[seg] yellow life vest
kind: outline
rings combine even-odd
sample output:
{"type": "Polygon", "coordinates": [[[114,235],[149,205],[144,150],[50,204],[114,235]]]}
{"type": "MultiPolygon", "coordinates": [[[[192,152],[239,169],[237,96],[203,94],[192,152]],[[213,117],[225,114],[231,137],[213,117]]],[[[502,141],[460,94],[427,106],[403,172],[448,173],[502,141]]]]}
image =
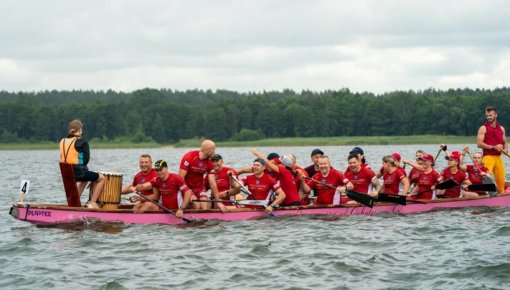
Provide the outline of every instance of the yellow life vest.
{"type": "Polygon", "coordinates": [[[62,163],[73,164],[73,165],[82,164],[83,160],[82,159],[80,163],[79,153],[74,146],[76,141],[79,137],[73,137],[69,138],[63,138],[60,142],[59,146],[60,156],[60,162],[62,163]]]}

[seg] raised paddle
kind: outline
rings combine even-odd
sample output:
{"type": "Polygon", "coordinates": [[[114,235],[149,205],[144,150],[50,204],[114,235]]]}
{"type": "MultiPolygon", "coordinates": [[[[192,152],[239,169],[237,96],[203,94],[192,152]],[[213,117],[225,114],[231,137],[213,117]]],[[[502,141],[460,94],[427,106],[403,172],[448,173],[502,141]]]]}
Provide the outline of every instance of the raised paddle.
{"type": "MultiPolygon", "coordinates": [[[[376,199],[372,197],[367,194],[360,193],[352,191],[346,191],[346,195],[350,198],[368,207],[372,208],[376,199]]],[[[308,179],[321,184],[329,188],[337,190],[337,187],[332,186],[328,184],[322,182],[309,177],[304,177],[308,179]]]]}
{"type": "MultiPolygon", "coordinates": [[[[166,212],[174,215],[175,217],[177,213],[169,209],[157,202],[145,196],[139,192],[135,191],[134,193],[148,201],[160,207],[161,208],[166,212]]],[[[182,217],[182,221],[183,220],[187,223],[189,223],[193,221],[184,217],[182,217]]]]}
{"type": "MultiPolygon", "coordinates": [[[[483,175],[482,176],[482,180],[483,184],[494,185],[495,190],[486,190],[484,191],[488,191],[489,196],[492,197],[497,196],[497,190],[495,187],[495,182],[489,176],[483,175]]],[[[480,175],[482,172],[482,171],[480,167],[473,159],[470,153],[468,152],[466,152],[471,160],[474,166],[476,166],[480,175]]]]}

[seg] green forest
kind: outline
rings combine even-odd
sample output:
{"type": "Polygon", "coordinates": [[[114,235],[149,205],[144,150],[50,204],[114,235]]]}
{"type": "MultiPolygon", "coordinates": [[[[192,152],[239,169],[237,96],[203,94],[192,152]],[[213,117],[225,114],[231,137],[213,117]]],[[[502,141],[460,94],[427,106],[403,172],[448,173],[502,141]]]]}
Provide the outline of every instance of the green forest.
{"type": "Polygon", "coordinates": [[[112,140],[127,140],[131,142],[146,142],[155,141],[162,144],[174,143],[184,139],[201,138],[210,138],[217,141],[248,141],[266,138],[287,137],[372,136],[398,136],[431,134],[442,135],[473,136],[485,119],[485,107],[489,105],[496,106],[498,110],[498,121],[504,125],[510,123],[510,88],[500,88],[491,90],[467,89],[408,91],[397,91],[380,94],[352,92],[346,89],[319,92],[307,91],[296,92],[292,90],[253,92],[244,93],[224,90],[193,90],[181,91],[145,88],[131,92],[74,90],[68,91],[14,92],[0,91],[0,143],[32,142],[49,141],[56,142],[67,134],[67,122],[77,118],[83,120],[85,138],[105,141],[112,140]]]}

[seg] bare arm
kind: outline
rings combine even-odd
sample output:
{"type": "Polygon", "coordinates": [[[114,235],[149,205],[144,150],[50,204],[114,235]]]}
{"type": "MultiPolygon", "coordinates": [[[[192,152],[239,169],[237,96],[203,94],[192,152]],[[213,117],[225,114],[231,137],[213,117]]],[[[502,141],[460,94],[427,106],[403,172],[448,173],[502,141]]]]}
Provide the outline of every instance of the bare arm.
{"type": "Polygon", "coordinates": [[[237,174],[239,175],[247,173],[253,173],[253,169],[252,166],[246,166],[248,167],[239,168],[241,169],[236,169],[237,174]]]}
{"type": "Polygon", "coordinates": [[[478,148],[490,150],[494,146],[489,145],[484,142],[486,132],[486,128],[485,126],[481,126],[478,131],[477,136],[477,146],[478,148]]]}
{"type": "Polygon", "coordinates": [[[255,149],[251,149],[251,153],[257,157],[263,159],[265,162],[268,170],[271,171],[275,172],[279,172],[279,169],[277,165],[271,162],[262,154],[255,149]]]}
{"type": "Polygon", "coordinates": [[[401,182],[403,185],[403,193],[406,194],[408,192],[410,185],[409,179],[407,177],[403,177],[401,180],[401,182]]]}
{"type": "Polygon", "coordinates": [[[415,162],[414,162],[407,160],[403,160],[404,165],[405,164],[408,164],[414,168],[420,171],[423,171],[424,169],[425,168],[421,165],[415,162]]]}
{"type": "Polygon", "coordinates": [[[180,177],[184,180],[186,176],[187,172],[187,171],[183,169],[179,169],[179,173],[178,173],[180,177]]]}

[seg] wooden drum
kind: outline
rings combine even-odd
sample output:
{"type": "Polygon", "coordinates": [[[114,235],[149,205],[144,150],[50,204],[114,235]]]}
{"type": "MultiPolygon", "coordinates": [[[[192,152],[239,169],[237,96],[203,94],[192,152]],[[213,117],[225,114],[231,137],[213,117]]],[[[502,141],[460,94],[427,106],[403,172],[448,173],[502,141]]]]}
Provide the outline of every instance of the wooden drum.
{"type": "Polygon", "coordinates": [[[101,172],[105,177],[105,181],[103,189],[101,194],[97,201],[101,205],[103,209],[118,209],[120,202],[121,198],[122,182],[122,174],[118,173],[101,172]]]}

